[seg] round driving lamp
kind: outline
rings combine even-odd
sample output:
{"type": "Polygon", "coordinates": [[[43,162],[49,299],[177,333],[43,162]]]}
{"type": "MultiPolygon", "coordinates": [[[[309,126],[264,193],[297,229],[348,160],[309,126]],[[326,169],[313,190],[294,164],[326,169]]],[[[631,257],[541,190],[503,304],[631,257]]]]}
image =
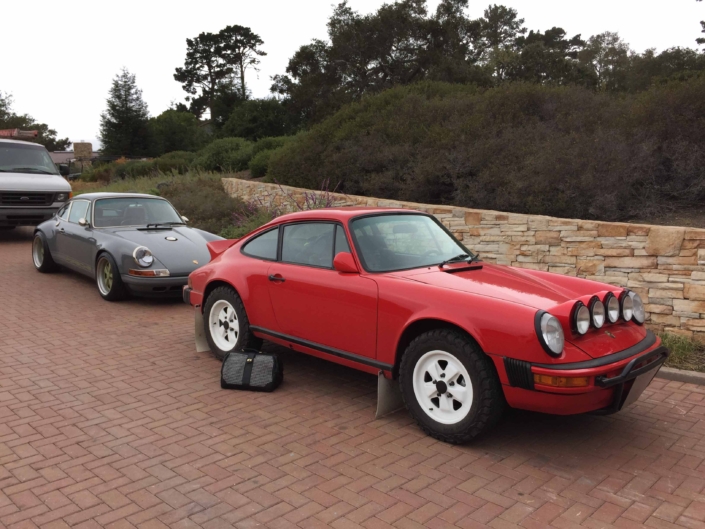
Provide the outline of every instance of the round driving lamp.
{"type": "Polygon", "coordinates": [[[643,324],[645,320],[645,310],[643,302],[640,296],[634,292],[629,291],[629,297],[631,298],[633,307],[632,310],[633,319],[637,324],[643,324]]]}
{"type": "Polygon", "coordinates": [[[613,293],[609,292],[605,297],[604,304],[606,308],[607,320],[611,323],[616,323],[620,316],[620,306],[619,301],[617,297],[615,297],[613,293]]]}
{"type": "Polygon", "coordinates": [[[573,327],[576,332],[581,335],[584,335],[589,329],[591,317],[589,309],[581,302],[578,302],[573,310],[573,327]]]}
{"type": "Polygon", "coordinates": [[[599,329],[604,325],[605,321],[605,306],[599,299],[595,298],[590,305],[590,314],[592,323],[595,328],[599,329]]]}
{"type": "Polygon", "coordinates": [[[546,352],[552,356],[556,357],[562,354],[564,346],[564,333],[561,324],[557,318],[545,312],[540,311],[537,315],[537,334],[542,346],[546,352]]]}
{"type": "Polygon", "coordinates": [[[633,315],[633,311],[634,305],[632,297],[628,294],[630,293],[626,291],[620,296],[620,305],[622,318],[627,322],[632,320],[633,315]]]}
{"type": "Polygon", "coordinates": [[[149,267],[153,264],[154,260],[153,256],[151,252],[148,248],[144,247],[139,247],[134,250],[133,255],[135,262],[141,267],[145,268],[149,267]]]}

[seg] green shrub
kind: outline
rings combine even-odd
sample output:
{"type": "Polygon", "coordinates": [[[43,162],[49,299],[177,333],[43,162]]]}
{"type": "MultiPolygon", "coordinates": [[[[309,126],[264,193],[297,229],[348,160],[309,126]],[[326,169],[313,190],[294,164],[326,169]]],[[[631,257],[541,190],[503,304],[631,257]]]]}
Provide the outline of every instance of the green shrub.
{"type": "Polygon", "coordinates": [[[270,158],[276,149],[269,149],[267,150],[260,150],[257,154],[253,156],[249,163],[249,167],[251,175],[254,178],[262,177],[266,175],[269,162],[270,158]]]}
{"type": "Polygon", "coordinates": [[[181,214],[189,217],[189,225],[217,234],[232,225],[234,214],[243,209],[243,202],[228,195],[223,187],[220,175],[187,175],[187,177],[175,179],[166,186],[162,186],[159,190],[159,194],[169,200],[181,214]]]}
{"type": "Polygon", "coordinates": [[[153,174],[157,171],[154,161],[129,161],[121,164],[114,164],[112,177],[121,179],[147,176],[153,174]]]}
{"type": "Polygon", "coordinates": [[[197,153],[192,165],[195,168],[208,171],[231,172],[245,170],[252,156],[252,143],[242,138],[223,138],[212,142],[197,153]]]}
{"type": "Polygon", "coordinates": [[[161,172],[166,173],[175,172],[179,174],[182,174],[188,171],[195,158],[195,153],[184,151],[172,151],[161,156],[154,161],[157,169],[161,172]]]}
{"type": "Polygon", "coordinates": [[[281,136],[277,137],[269,137],[263,138],[259,140],[254,144],[252,152],[253,156],[264,150],[272,150],[277,149],[285,145],[289,141],[294,137],[292,136],[281,136]]]}
{"type": "Polygon", "coordinates": [[[701,134],[705,117],[705,79],[695,78],[661,85],[639,95],[616,95],[591,91],[575,86],[556,87],[533,84],[508,84],[485,90],[469,85],[428,82],[394,88],[349,105],[277,149],[269,159],[267,178],[282,183],[316,190],[326,178],[341,183],[341,192],[424,203],[451,204],[467,207],[585,219],[624,220],[668,209],[701,207],[705,199],[705,135],[701,134]]]}

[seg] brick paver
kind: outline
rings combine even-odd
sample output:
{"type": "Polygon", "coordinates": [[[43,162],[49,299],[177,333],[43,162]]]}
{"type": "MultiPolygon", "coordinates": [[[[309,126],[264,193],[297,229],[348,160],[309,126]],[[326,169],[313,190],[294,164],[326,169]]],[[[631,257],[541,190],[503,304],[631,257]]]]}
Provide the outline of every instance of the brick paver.
{"type": "Polygon", "coordinates": [[[194,352],[191,309],[177,302],[135,300],[114,304],[102,301],[91,281],[69,272],[45,276],[34,271],[30,257],[30,230],[0,233],[0,510],[0,527],[201,527],[344,528],[479,527],[508,528],[705,527],[705,388],[656,379],[635,406],[613,417],[554,417],[511,411],[494,432],[469,447],[448,446],[423,435],[404,412],[374,421],[376,378],[309,357],[284,352],[285,382],[275,393],[265,394],[220,390],[218,362],[209,355],[194,352]]]}

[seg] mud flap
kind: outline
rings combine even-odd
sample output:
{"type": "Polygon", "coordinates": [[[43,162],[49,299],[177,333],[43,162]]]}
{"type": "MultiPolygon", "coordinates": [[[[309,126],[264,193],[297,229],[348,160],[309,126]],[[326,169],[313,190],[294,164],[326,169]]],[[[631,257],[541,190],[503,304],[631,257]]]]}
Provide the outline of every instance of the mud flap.
{"type": "Polygon", "coordinates": [[[400,388],[398,382],[394,380],[385,378],[383,371],[379,371],[378,376],[378,398],[375,419],[378,419],[404,408],[404,404],[400,388]]]}
{"type": "Polygon", "coordinates": [[[195,343],[197,352],[205,352],[210,350],[209,345],[205,336],[203,315],[201,311],[201,306],[196,304],[195,308],[194,329],[195,343]]]}

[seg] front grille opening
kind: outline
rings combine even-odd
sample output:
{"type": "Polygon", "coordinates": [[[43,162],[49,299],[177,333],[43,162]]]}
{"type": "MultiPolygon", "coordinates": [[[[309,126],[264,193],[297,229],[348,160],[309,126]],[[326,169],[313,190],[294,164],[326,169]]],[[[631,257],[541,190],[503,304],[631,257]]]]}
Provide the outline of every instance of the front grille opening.
{"type": "Polygon", "coordinates": [[[50,205],[53,203],[54,195],[53,193],[42,193],[20,192],[2,192],[0,195],[0,204],[7,206],[37,206],[50,205]]]}

